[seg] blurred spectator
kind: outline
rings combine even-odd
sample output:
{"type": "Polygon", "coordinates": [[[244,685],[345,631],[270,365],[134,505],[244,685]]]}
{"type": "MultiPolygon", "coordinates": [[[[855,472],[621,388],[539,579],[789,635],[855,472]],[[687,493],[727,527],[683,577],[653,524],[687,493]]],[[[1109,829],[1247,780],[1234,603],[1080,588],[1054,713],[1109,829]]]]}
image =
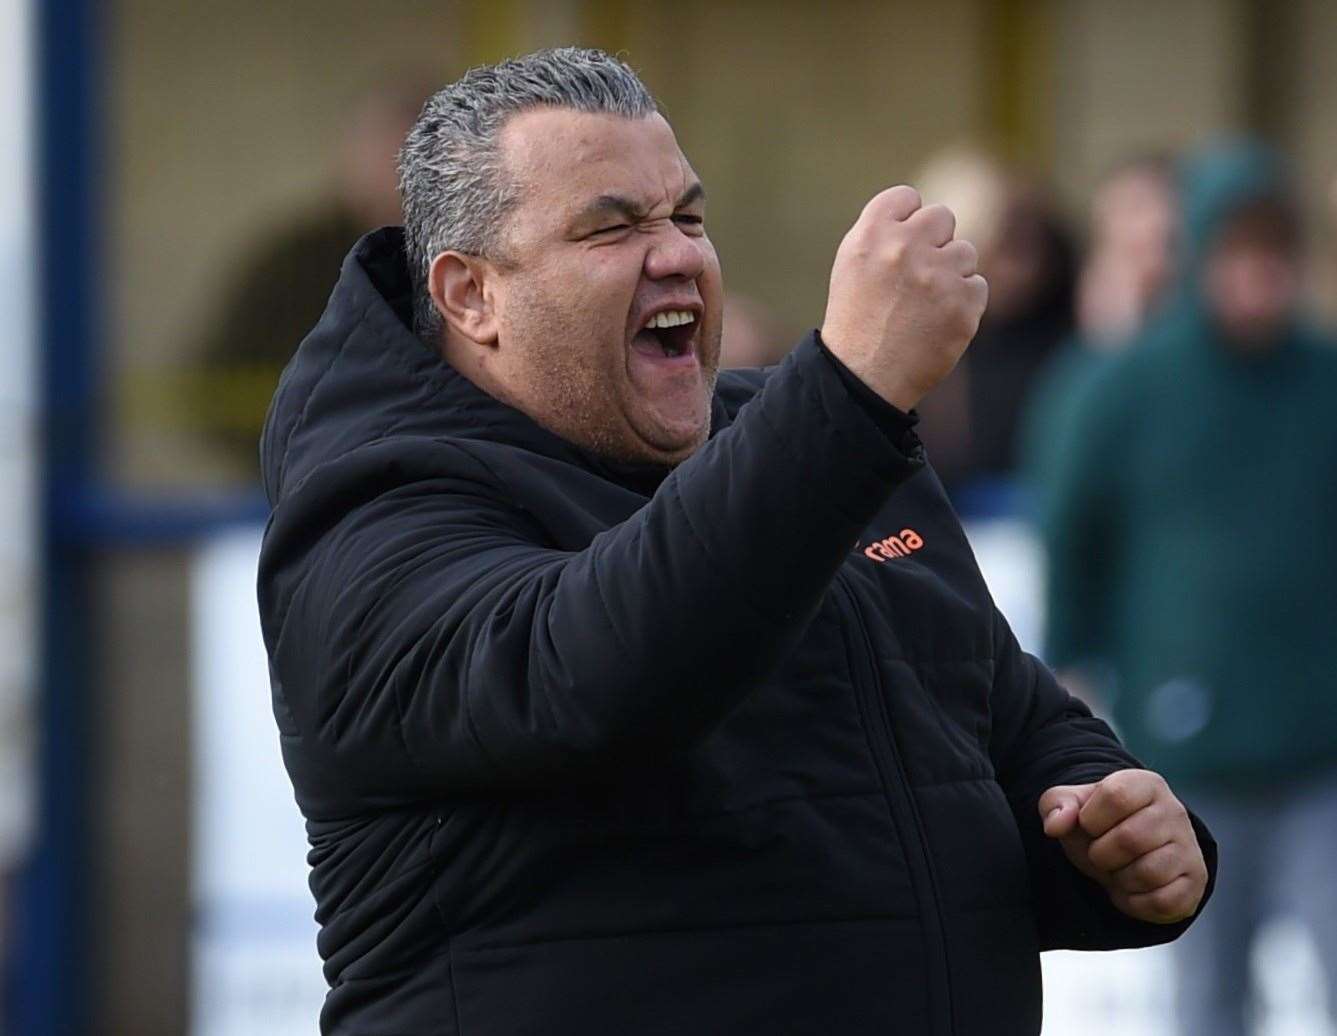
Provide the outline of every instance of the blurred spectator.
{"type": "Polygon", "coordinates": [[[1180,219],[1173,163],[1168,155],[1154,154],[1135,157],[1118,164],[1099,185],[1092,202],[1089,252],[1078,283],[1077,316],[1079,336],[1092,348],[1101,349],[1105,343],[1124,341],[1141,329],[1150,315],[1163,301],[1175,274],[1177,237],[1180,219]]]}
{"type": "Polygon", "coordinates": [[[283,367],[323,310],[346,253],[364,232],[401,221],[395,156],[431,88],[412,82],[397,82],[369,93],[347,114],[347,133],[337,149],[331,196],[253,244],[236,268],[208,327],[201,358],[200,399],[196,408],[207,436],[240,478],[258,479],[258,440],[268,404],[283,367]]]}
{"type": "Polygon", "coordinates": [[[1051,478],[1064,432],[1075,421],[1084,386],[1110,357],[1132,341],[1153,313],[1165,302],[1177,262],[1176,248],[1180,215],[1172,161],[1167,155],[1153,154],[1131,158],[1116,165],[1098,186],[1092,200],[1088,252],[1078,280],[1075,337],[1052,357],[1036,378],[1025,407],[1019,448],[1028,492],[1035,512],[1045,509],[1041,494],[1051,478]]]}
{"type": "Polygon", "coordinates": [[[730,292],[725,298],[722,340],[723,365],[730,368],[763,367],[778,363],[789,350],[791,344],[782,333],[772,313],[759,301],[751,297],[730,292]]]}
{"type": "Polygon", "coordinates": [[[980,269],[990,284],[989,304],[975,340],[957,369],[922,406],[921,432],[933,456],[935,467],[951,489],[984,485],[1010,475],[1015,467],[1015,444],[1024,401],[1038,371],[1072,330],[1075,262],[1073,245],[1044,190],[982,153],[955,150],[929,164],[919,180],[926,202],[942,202],[958,213],[958,235],[973,241],[980,253],[980,269]]]}
{"type": "Polygon", "coordinates": [[[1183,182],[1185,262],[1181,290],[1134,347],[1119,354],[1082,390],[1069,427],[1053,433],[1063,444],[1043,528],[1050,554],[1048,657],[1058,667],[1106,666],[1114,676],[1109,705],[1131,748],[1186,795],[1219,837],[1223,861],[1215,900],[1179,947],[1181,1021],[1185,1034],[1244,1034],[1250,1010],[1250,948],[1259,923],[1275,910],[1292,910],[1312,927],[1327,979],[1330,1005],[1337,995],[1337,639],[1337,420],[1337,352],[1298,318],[1303,271],[1299,219],[1276,158],[1257,146],[1236,145],[1209,152],[1189,167],[1183,182]]]}
{"type": "Polygon", "coordinates": [[[1322,213],[1319,254],[1314,264],[1311,288],[1316,304],[1316,310],[1325,327],[1332,331],[1337,331],[1337,174],[1333,174],[1328,181],[1324,196],[1321,200],[1322,213]]]}

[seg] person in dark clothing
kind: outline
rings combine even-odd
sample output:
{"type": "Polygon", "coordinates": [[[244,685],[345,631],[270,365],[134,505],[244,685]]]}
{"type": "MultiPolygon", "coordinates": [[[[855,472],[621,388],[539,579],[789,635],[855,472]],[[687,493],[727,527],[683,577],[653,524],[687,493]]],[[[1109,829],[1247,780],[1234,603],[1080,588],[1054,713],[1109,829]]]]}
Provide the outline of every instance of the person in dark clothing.
{"type": "Polygon", "coordinates": [[[626,65],[597,51],[559,49],[472,71],[430,100],[400,155],[406,226],[369,234],[349,255],[327,310],[282,377],[263,435],[264,482],[273,505],[260,560],[259,601],[283,756],[305,818],[328,993],[320,1028],[329,1033],[1038,1033],[1041,950],[1160,944],[1182,933],[1209,897],[1216,852],[1208,831],[1018,644],[997,610],[913,429],[912,407],[961,355],[983,309],[986,287],[948,212],[897,186],[871,200],[837,252],[825,320],[775,369],[718,373],[722,278],[704,226],[703,189],[645,88],[626,65]]]}
{"type": "Polygon", "coordinates": [[[990,305],[962,370],[967,376],[972,448],[969,465],[961,478],[994,478],[1011,475],[1016,466],[1016,439],[1022,409],[1035,377],[1073,329],[1076,264],[1074,248],[1067,232],[1039,190],[1031,185],[1013,185],[993,258],[985,269],[991,284],[990,305]],[[1008,286],[1006,293],[996,290],[1005,279],[1008,286]]]}
{"type": "Polygon", "coordinates": [[[397,78],[370,92],[351,107],[328,194],[304,213],[251,244],[227,276],[217,311],[195,326],[203,328],[191,409],[201,434],[215,455],[237,479],[256,482],[259,475],[256,445],[275,386],[294,349],[324,309],[344,257],[363,234],[397,218],[399,205],[395,179],[395,153],[430,92],[421,80],[397,78]]]}
{"type": "Polygon", "coordinates": [[[968,511],[995,510],[1006,496],[1019,461],[1020,430],[1025,406],[1038,376],[1073,331],[1076,258],[1070,235],[1041,187],[983,153],[948,153],[924,170],[931,182],[925,194],[951,203],[959,197],[980,236],[980,270],[990,284],[989,303],[968,355],[924,406],[923,438],[935,454],[935,467],[958,506],[968,511]]]}
{"type": "Polygon", "coordinates": [[[1182,176],[1185,264],[1176,298],[1135,343],[1098,372],[1071,407],[1072,422],[1055,433],[1061,447],[1042,522],[1050,564],[1046,657],[1055,666],[1101,674],[1113,718],[1136,751],[1190,792],[1236,862],[1219,888],[1217,910],[1179,947],[1182,1032],[1234,1036],[1250,1031],[1250,949],[1262,919],[1281,911],[1309,921],[1337,1011],[1337,696],[1337,478],[1337,420],[1337,349],[1300,317],[1302,260],[1299,219],[1278,157],[1257,144],[1222,145],[1196,157],[1182,176]]]}

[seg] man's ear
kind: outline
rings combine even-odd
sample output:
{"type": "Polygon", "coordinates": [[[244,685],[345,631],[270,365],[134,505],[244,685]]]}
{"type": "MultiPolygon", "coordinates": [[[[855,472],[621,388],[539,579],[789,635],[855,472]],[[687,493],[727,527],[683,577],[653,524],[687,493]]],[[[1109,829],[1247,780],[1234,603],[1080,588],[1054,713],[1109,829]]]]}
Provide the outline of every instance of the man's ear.
{"type": "Polygon", "coordinates": [[[498,339],[498,321],[493,305],[493,295],[487,282],[495,273],[493,266],[484,259],[454,251],[438,253],[429,267],[428,288],[435,307],[451,329],[466,339],[483,346],[495,346],[498,339]]]}

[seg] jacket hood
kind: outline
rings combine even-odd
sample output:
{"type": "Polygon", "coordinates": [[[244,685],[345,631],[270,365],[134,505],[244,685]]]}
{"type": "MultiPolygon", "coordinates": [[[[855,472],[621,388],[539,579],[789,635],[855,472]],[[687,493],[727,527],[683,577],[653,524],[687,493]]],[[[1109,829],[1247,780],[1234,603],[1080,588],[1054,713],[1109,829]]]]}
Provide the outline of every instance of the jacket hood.
{"type": "MultiPolygon", "coordinates": [[[[551,433],[528,416],[487,394],[450,366],[412,331],[412,294],[402,227],[386,227],[364,236],[345,258],[335,287],[319,322],[303,341],[282,376],[267,417],[261,440],[261,467],[264,487],[271,506],[275,506],[315,469],[372,442],[394,436],[477,439],[504,442],[589,468],[633,489],[652,490],[671,470],[660,465],[618,462],[589,453],[551,433]]],[[[728,421],[718,395],[713,404],[712,434],[728,421]]]]}
{"type": "MultiPolygon", "coordinates": [[[[1285,165],[1277,154],[1260,143],[1245,140],[1219,143],[1186,160],[1180,168],[1178,180],[1181,209],[1181,262],[1176,284],[1167,305],[1145,330],[1144,341],[1162,343],[1176,350],[1200,350],[1209,345],[1208,354],[1219,357],[1236,356],[1235,351],[1224,347],[1207,311],[1200,284],[1206,257],[1230,219],[1244,208],[1260,201],[1274,200],[1284,206],[1290,205],[1290,191],[1285,165]]],[[[1283,347],[1248,357],[1250,367],[1283,354],[1303,329],[1297,318],[1282,334],[1283,347]]]]}
{"type": "Polygon", "coordinates": [[[1200,270],[1206,254],[1230,217],[1246,206],[1259,201],[1274,199],[1285,204],[1288,197],[1288,184],[1284,164],[1276,153],[1260,143],[1246,140],[1225,142],[1205,150],[1186,162],[1181,169],[1180,188],[1183,210],[1183,237],[1186,255],[1185,275],[1195,277],[1200,270]]]}

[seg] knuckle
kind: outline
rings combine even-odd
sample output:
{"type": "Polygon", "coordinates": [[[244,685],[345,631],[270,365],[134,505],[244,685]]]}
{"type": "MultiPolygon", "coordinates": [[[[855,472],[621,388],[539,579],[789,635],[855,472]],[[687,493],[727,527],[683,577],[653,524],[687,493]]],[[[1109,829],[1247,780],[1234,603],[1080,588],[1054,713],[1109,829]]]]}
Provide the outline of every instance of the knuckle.
{"type": "Polygon", "coordinates": [[[1184,905],[1182,892],[1176,888],[1167,886],[1155,890],[1148,894],[1148,902],[1156,913],[1164,917],[1174,917],[1182,913],[1184,905]]]}
{"type": "Polygon", "coordinates": [[[1102,788],[1105,804],[1120,816],[1126,815],[1131,799],[1128,789],[1122,785],[1110,785],[1102,788]]]}
{"type": "Polygon", "coordinates": [[[1127,788],[1129,784],[1136,781],[1136,776],[1139,771],[1131,769],[1124,769],[1115,771],[1107,775],[1100,784],[1108,791],[1121,790],[1127,788]]]}
{"type": "Polygon", "coordinates": [[[1135,866],[1139,873],[1140,877],[1152,887],[1166,883],[1174,877],[1178,869],[1176,860],[1169,856],[1160,858],[1153,858],[1141,861],[1135,866]]]}
{"type": "Polygon", "coordinates": [[[1129,825],[1122,825],[1111,834],[1110,842],[1111,848],[1123,854],[1132,855],[1137,855],[1142,847],[1143,841],[1139,833],[1129,825]]]}
{"type": "Polygon", "coordinates": [[[866,236],[860,235],[847,238],[842,244],[840,251],[841,258],[846,261],[858,264],[865,264],[871,259],[872,251],[866,236]]]}
{"type": "Polygon", "coordinates": [[[1125,812],[1131,808],[1136,800],[1136,780],[1126,775],[1133,771],[1122,771],[1108,777],[1102,787],[1109,803],[1121,812],[1125,812]]]}
{"type": "Polygon", "coordinates": [[[901,211],[906,210],[913,212],[921,207],[922,201],[917,191],[908,185],[901,184],[885,189],[874,196],[865,206],[860,219],[879,219],[885,210],[901,211]]]}
{"type": "Polygon", "coordinates": [[[893,267],[899,267],[908,261],[909,255],[905,240],[901,234],[889,234],[881,247],[881,255],[884,262],[893,267]]]}
{"type": "Polygon", "coordinates": [[[1139,771],[1131,771],[1137,775],[1137,781],[1144,786],[1148,786],[1157,797],[1169,796],[1169,787],[1164,777],[1155,771],[1141,770],[1139,771]]]}
{"type": "Polygon", "coordinates": [[[853,225],[845,235],[840,246],[840,251],[848,253],[857,252],[865,252],[868,248],[868,243],[875,233],[876,225],[860,220],[853,225]]]}
{"type": "Polygon", "coordinates": [[[889,193],[895,193],[897,201],[901,201],[915,209],[921,208],[923,203],[922,198],[918,191],[913,187],[905,184],[901,184],[891,188],[889,193]]]}
{"type": "Polygon", "coordinates": [[[1111,843],[1102,840],[1092,844],[1088,851],[1088,857],[1093,864],[1102,870],[1110,871],[1115,869],[1121,858],[1119,850],[1111,843]]]}
{"type": "Polygon", "coordinates": [[[976,264],[978,259],[978,251],[971,242],[961,239],[955,239],[949,246],[959,258],[963,265],[967,265],[973,268],[976,264]]]}
{"type": "Polygon", "coordinates": [[[925,207],[923,211],[935,221],[940,221],[955,224],[955,216],[951,209],[941,203],[935,203],[925,207]]]}

